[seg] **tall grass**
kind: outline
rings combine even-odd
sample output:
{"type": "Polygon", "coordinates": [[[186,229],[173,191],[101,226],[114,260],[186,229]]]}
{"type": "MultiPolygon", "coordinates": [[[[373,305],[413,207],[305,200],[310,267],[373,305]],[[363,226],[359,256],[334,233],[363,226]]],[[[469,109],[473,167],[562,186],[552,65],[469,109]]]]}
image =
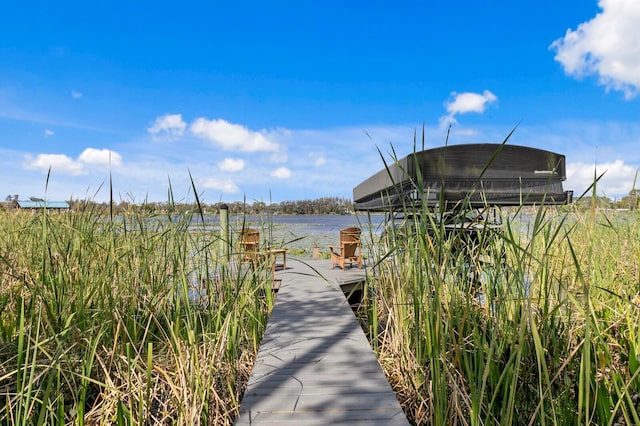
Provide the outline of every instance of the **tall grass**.
{"type": "Polygon", "coordinates": [[[219,236],[203,227],[192,227],[194,216],[167,214],[150,217],[132,210],[116,217],[94,210],[89,203],[83,211],[58,214],[48,211],[33,213],[0,211],[0,424],[230,424],[237,413],[241,393],[261,338],[272,301],[270,280],[263,271],[239,267],[221,257],[219,236]]]}
{"type": "MultiPolygon", "coordinates": [[[[423,209],[413,217],[412,232],[390,236],[370,248],[374,261],[363,302],[371,342],[410,420],[416,424],[640,424],[640,217],[637,212],[579,211],[569,206],[502,211],[503,225],[499,232],[486,225],[464,232],[461,226],[447,226],[439,219],[446,212],[423,209]]],[[[268,271],[240,266],[220,256],[220,237],[205,227],[192,226],[203,214],[149,216],[132,210],[121,216],[102,213],[88,205],[84,210],[65,214],[0,211],[0,424],[232,424],[273,302],[268,271]]],[[[461,204],[448,224],[459,225],[467,221],[470,209],[461,204]]]]}
{"type": "MultiPolygon", "coordinates": [[[[467,232],[460,226],[447,228],[437,219],[444,212],[423,210],[421,215],[413,215],[412,232],[383,240],[377,250],[377,260],[365,303],[372,344],[409,417],[416,424],[505,424],[640,424],[640,272],[640,217],[637,212],[580,212],[570,207],[539,206],[533,209],[500,212],[505,220],[499,233],[484,225],[467,232]]],[[[462,225],[471,209],[461,204],[452,222],[462,225]]]]}

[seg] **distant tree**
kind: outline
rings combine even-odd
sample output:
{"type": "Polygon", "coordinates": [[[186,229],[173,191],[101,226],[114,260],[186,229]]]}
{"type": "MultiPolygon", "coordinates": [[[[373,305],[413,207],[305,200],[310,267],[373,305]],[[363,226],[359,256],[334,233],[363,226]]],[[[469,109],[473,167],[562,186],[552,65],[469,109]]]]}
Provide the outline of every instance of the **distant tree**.
{"type": "Polygon", "coordinates": [[[256,201],[252,204],[251,209],[251,213],[254,214],[259,214],[264,213],[267,211],[265,202],[260,201],[256,201]]]}
{"type": "Polygon", "coordinates": [[[5,199],[5,206],[8,208],[16,208],[18,203],[19,197],[18,193],[14,195],[8,195],[5,199]]]}
{"type": "Polygon", "coordinates": [[[628,196],[623,197],[616,202],[616,208],[623,208],[633,210],[639,209],[640,195],[640,189],[634,189],[629,192],[628,196]]]}
{"type": "Polygon", "coordinates": [[[595,208],[609,208],[613,207],[613,203],[611,199],[607,197],[601,196],[596,196],[595,198],[591,197],[583,197],[576,203],[579,207],[587,209],[592,207],[595,203],[595,208]]]}

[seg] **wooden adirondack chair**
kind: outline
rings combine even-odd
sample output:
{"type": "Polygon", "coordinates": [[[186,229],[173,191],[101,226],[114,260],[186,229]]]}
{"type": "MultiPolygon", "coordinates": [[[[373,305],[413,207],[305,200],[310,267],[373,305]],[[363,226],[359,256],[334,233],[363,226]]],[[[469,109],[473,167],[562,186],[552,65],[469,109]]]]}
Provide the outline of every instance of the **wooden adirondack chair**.
{"type": "Polygon", "coordinates": [[[346,228],[340,231],[340,246],[329,245],[330,252],[331,268],[332,270],[336,264],[344,270],[347,263],[351,268],[355,262],[359,268],[363,268],[361,240],[360,240],[361,230],[356,227],[346,228]]]}
{"type": "Polygon", "coordinates": [[[260,234],[259,230],[248,228],[246,228],[241,231],[240,236],[240,250],[241,260],[244,262],[256,262],[260,260],[260,249],[259,251],[260,234]]]}

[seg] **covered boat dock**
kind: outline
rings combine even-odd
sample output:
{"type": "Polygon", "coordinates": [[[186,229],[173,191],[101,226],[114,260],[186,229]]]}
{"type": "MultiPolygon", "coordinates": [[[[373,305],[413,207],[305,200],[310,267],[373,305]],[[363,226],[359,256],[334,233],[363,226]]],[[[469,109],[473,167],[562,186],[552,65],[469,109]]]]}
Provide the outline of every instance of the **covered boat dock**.
{"type": "Polygon", "coordinates": [[[474,144],[452,145],[415,152],[390,164],[355,187],[353,193],[355,209],[362,211],[394,211],[410,208],[418,208],[424,203],[433,207],[444,205],[447,209],[462,204],[473,207],[564,204],[571,203],[573,191],[564,191],[562,183],[566,178],[565,156],[545,150],[515,145],[482,143],[474,144]]]}

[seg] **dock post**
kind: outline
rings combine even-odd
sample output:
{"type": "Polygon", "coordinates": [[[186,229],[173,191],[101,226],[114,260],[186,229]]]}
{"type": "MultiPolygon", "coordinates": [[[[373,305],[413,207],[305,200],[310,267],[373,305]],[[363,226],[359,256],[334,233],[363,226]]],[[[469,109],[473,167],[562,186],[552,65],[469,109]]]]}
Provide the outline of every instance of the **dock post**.
{"type": "Polygon", "coordinates": [[[227,263],[230,259],[230,247],[231,243],[230,239],[229,224],[228,207],[225,203],[220,206],[220,237],[222,248],[223,261],[227,263]]]}

